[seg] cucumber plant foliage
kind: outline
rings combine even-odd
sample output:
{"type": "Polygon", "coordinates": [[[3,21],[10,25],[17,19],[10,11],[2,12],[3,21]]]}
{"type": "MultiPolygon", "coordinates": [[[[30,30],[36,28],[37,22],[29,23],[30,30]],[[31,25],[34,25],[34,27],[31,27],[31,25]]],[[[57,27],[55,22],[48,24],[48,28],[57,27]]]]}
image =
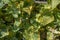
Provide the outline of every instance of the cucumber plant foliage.
{"type": "MultiPolygon", "coordinates": [[[[34,0],[0,0],[0,40],[37,40],[37,38],[40,38],[38,37],[39,35],[37,35],[38,34],[38,31],[42,27],[46,25],[47,25],[51,27],[55,25],[59,25],[60,26],[60,11],[59,10],[60,10],[60,6],[59,6],[60,4],[59,4],[60,3],[60,0],[51,0],[51,1],[49,0],[47,2],[51,2],[46,4],[37,4],[37,3],[36,4],[34,0]],[[59,10],[56,9],[57,7],[59,10]],[[58,4],[59,4],[59,5],[58,4]],[[52,24],[52,25],[51,25],[52,24]]],[[[48,27],[47,27],[47,30],[48,30],[48,27]]]]}

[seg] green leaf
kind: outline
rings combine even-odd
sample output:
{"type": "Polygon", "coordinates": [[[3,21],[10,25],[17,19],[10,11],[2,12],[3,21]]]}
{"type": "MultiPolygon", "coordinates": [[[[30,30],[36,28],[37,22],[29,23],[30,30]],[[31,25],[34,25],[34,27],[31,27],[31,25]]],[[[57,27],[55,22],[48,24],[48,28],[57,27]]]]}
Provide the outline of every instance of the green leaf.
{"type": "Polygon", "coordinates": [[[2,3],[3,1],[6,5],[9,1],[10,0],[2,0],[2,3]]]}
{"type": "Polygon", "coordinates": [[[2,29],[1,31],[0,29],[0,36],[1,34],[0,38],[2,38],[10,34],[9,33],[7,30],[2,29]]]}
{"type": "Polygon", "coordinates": [[[21,21],[16,21],[15,20],[14,25],[18,27],[21,23],[21,21]]]}
{"type": "Polygon", "coordinates": [[[13,14],[14,19],[15,18],[18,18],[18,14],[13,14]]]}
{"type": "Polygon", "coordinates": [[[1,9],[4,5],[3,2],[0,2],[0,7],[1,9]]]}
{"type": "Polygon", "coordinates": [[[60,0],[52,0],[52,9],[56,8],[56,7],[60,2],[60,0]]]}
{"type": "Polygon", "coordinates": [[[52,22],[53,20],[54,22],[54,17],[51,13],[47,12],[45,13],[41,16],[41,13],[39,16],[37,13],[36,17],[36,21],[41,24],[44,25],[46,25],[52,22]]]}

